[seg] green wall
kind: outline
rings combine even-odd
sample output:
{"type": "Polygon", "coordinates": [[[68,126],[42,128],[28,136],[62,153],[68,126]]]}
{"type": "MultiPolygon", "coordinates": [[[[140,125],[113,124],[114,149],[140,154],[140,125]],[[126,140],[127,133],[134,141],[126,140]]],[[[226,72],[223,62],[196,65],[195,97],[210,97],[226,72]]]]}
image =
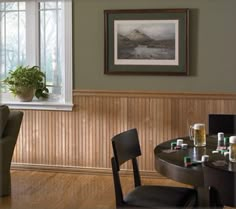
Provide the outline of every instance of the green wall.
{"type": "Polygon", "coordinates": [[[73,0],[73,22],[74,72],[74,89],[109,90],[144,90],[174,92],[191,92],[236,93],[236,11],[236,0],[73,0]],[[149,9],[152,8],[190,8],[190,76],[159,76],[155,75],[149,76],[143,75],[137,76],[129,75],[104,75],[104,18],[103,11],[106,9],[149,9]]]}

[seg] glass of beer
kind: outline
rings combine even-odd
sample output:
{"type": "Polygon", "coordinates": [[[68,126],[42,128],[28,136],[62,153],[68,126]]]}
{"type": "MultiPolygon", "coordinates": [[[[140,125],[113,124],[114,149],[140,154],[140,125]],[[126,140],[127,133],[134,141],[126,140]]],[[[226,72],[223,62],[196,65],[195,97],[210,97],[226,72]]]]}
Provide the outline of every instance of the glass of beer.
{"type": "Polygon", "coordinates": [[[229,139],[230,143],[229,152],[229,160],[232,162],[236,162],[236,136],[231,136],[229,139]]]}
{"type": "Polygon", "coordinates": [[[193,140],[194,142],[194,146],[199,147],[207,146],[206,145],[206,137],[205,124],[200,123],[196,123],[196,124],[190,126],[189,131],[190,140],[193,140]]]}

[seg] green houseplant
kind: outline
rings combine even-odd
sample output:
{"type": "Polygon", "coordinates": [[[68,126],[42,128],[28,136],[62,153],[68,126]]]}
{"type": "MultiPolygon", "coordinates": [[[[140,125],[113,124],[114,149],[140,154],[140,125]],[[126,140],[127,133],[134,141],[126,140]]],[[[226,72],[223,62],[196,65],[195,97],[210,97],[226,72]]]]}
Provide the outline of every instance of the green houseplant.
{"type": "Polygon", "coordinates": [[[43,98],[47,98],[48,96],[48,92],[49,92],[46,86],[46,81],[45,77],[46,77],[44,72],[42,72],[38,66],[28,67],[30,66],[19,66],[14,70],[10,70],[8,75],[3,81],[8,87],[10,91],[13,95],[18,97],[20,100],[25,102],[28,101],[32,101],[34,95],[38,98],[42,97],[43,98]]]}

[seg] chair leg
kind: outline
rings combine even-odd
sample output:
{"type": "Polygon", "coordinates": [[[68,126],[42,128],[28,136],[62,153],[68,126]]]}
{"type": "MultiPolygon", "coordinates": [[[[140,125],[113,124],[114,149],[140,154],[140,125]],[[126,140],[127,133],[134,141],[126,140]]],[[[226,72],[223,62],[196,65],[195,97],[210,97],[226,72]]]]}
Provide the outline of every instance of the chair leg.
{"type": "Polygon", "coordinates": [[[217,190],[212,187],[209,187],[209,194],[210,202],[209,200],[210,204],[210,208],[213,209],[223,209],[224,207],[222,203],[221,202],[220,197],[217,191],[217,190]]]}

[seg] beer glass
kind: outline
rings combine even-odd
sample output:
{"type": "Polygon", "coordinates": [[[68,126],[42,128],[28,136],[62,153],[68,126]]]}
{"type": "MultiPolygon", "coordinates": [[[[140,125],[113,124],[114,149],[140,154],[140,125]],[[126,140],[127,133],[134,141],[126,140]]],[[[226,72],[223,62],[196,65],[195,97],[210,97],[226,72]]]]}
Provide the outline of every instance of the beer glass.
{"type": "Polygon", "coordinates": [[[190,140],[193,140],[194,142],[194,146],[199,147],[207,146],[206,145],[206,139],[205,124],[200,123],[196,123],[196,124],[190,126],[189,131],[190,140]]]}
{"type": "Polygon", "coordinates": [[[202,160],[202,156],[205,156],[206,154],[206,147],[192,147],[194,148],[190,148],[188,149],[189,153],[189,156],[192,156],[192,161],[193,161],[197,162],[202,160]]]}

